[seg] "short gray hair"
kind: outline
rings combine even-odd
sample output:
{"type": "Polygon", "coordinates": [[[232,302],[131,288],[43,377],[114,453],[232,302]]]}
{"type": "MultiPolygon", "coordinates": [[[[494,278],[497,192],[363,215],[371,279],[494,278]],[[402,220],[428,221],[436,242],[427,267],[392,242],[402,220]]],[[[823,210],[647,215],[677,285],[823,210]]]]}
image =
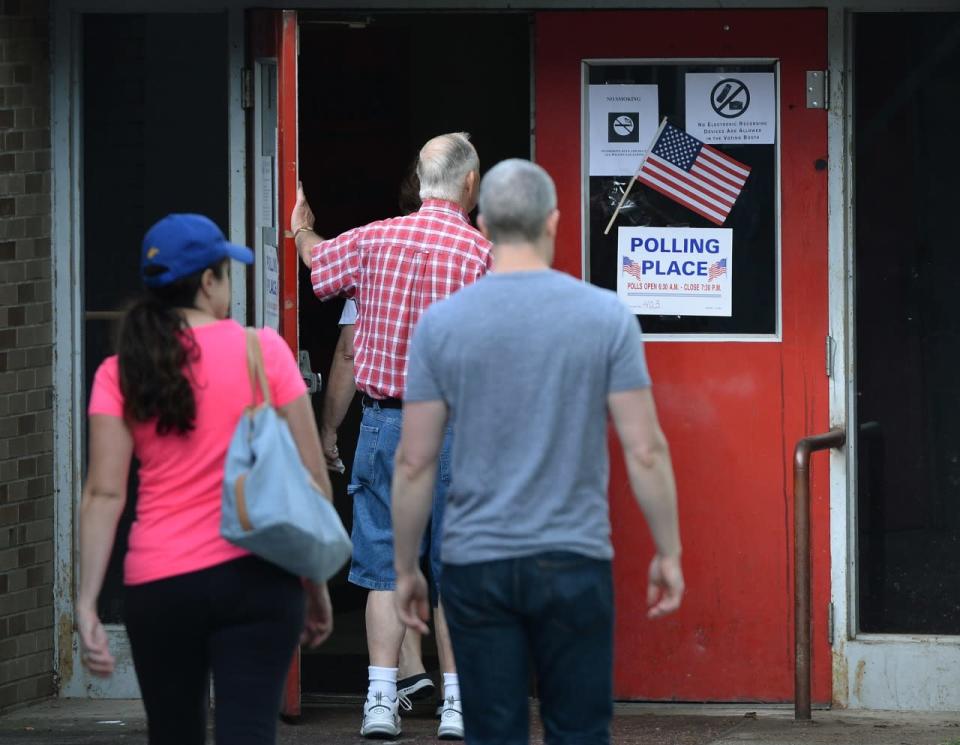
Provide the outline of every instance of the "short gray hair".
{"type": "Polygon", "coordinates": [[[542,235],[547,218],[556,209],[557,200],[554,182],[543,168],[527,160],[521,159],[508,159],[497,164],[484,177],[481,183],[479,201],[479,211],[492,242],[504,242],[513,241],[534,242],[542,235]]]}
{"type": "Polygon", "coordinates": [[[465,179],[471,171],[479,171],[479,159],[475,149],[469,140],[469,133],[457,132],[438,136],[427,142],[421,150],[417,165],[417,172],[420,182],[420,199],[442,199],[457,202],[461,197],[465,179]]]}

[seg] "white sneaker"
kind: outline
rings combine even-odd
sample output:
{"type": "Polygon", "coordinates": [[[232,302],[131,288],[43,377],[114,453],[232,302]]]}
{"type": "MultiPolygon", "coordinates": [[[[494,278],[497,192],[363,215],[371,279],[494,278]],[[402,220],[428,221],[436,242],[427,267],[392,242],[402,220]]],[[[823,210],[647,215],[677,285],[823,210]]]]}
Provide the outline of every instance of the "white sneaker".
{"type": "Polygon", "coordinates": [[[450,740],[464,740],[464,727],[462,713],[462,700],[452,697],[445,698],[441,706],[440,719],[440,724],[438,730],[438,735],[439,739],[450,740]]]}
{"type": "MultiPolygon", "coordinates": [[[[401,722],[398,709],[403,702],[403,697],[391,698],[381,692],[368,694],[364,707],[360,736],[371,738],[392,738],[401,734],[401,722]]],[[[409,710],[410,706],[408,701],[405,709],[409,710]]]]}

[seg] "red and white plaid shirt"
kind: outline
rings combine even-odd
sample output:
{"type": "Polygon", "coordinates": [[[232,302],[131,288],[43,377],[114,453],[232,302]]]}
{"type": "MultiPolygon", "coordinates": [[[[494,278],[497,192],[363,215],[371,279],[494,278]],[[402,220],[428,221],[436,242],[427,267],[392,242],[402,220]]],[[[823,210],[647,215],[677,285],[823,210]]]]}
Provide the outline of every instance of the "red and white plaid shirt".
{"type": "Polygon", "coordinates": [[[314,294],[324,300],[339,295],[355,298],[359,313],[355,331],[355,380],[359,389],[373,398],[402,398],[405,384],[408,346],[415,324],[429,305],[448,296],[484,275],[492,265],[491,244],[470,223],[460,205],[443,200],[427,199],[417,212],[356,228],[313,246],[311,258],[311,277],[314,294]]]}

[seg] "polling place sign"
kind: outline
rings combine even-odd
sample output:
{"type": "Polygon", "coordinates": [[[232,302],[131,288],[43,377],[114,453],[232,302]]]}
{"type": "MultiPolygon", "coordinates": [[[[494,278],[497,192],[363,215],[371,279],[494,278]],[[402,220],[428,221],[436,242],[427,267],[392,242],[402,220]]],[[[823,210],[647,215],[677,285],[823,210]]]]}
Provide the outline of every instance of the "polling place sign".
{"type": "Polygon", "coordinates": [[[732,316],[732,230],[728,228],[705,229],[640,227],[620,227],[618,233],[618,294],[636,315],[732,316]]]}

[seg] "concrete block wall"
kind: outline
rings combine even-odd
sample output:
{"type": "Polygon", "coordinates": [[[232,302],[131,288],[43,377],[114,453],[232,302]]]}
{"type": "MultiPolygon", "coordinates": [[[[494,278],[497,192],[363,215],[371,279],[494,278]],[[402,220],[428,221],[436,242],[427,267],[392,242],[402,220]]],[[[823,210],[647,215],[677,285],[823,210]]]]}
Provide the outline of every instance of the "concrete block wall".
{"type": "Polygon", "coordinates": [[[55,691],[53,659],[54,623],[53,598],[54,520],[52,384],[52,306],[49,4],[46,0],[0,0],[0,710],[52,695],[55,691]]]}

